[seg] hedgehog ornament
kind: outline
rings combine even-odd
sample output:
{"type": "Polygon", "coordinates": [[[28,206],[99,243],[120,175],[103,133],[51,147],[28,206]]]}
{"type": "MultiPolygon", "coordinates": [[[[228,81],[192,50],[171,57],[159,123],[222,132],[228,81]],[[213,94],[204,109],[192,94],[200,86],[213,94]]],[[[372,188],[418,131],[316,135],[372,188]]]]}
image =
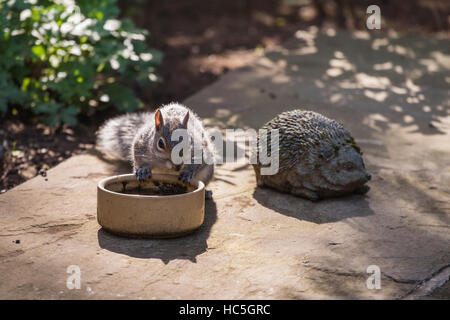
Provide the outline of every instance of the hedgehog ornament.
{"type": "Polygon", "coordinates": [[[261,175],[261,168],[265,167],[258,161],[254,166],[258,186],[262,187],[266,186],[271,188],[315,201],[324,198],[340,196],[353,193],[363,194],[371,189],[365,184],[371,179],[371,175],[366,171],[363,161],[361,152],[350,133],[340,124],[320,114],[310,111],[295,110],[282,113],[264,125],[261,129],[267,129],[267,134],[259,133],[257,144],[258,148],[256,152],[266,152],[270,158],[271,152],[270,129],[279,129],[279,168],[278,173],[271,175],[261,175]]]}

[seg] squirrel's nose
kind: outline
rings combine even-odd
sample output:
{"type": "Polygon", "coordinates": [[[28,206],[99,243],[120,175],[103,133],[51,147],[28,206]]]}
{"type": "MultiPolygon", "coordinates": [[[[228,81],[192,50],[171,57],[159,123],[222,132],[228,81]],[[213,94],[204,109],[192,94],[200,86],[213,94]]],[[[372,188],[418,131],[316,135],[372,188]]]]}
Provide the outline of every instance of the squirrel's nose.
{"type": "Polygon", "coordinates": [[[371,174],[367,173],[366,176],[366,178],[368,181],[371,180],[371,176],[372,178],[371,174]]]}

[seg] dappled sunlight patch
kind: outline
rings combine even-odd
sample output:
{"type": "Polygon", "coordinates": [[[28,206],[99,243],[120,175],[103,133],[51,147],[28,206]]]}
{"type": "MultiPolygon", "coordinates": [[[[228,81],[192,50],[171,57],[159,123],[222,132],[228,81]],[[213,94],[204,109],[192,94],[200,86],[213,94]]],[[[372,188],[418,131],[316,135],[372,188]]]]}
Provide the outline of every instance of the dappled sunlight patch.
{"type": "Polygon", "coordinates": [[[260,66],[264,67],[268,69],[272,68],[274,66],[274,62],[266,57],[262,57],[258,59],[257,64],[260,66]]]}
{"type": "Polygon", "coordinates": [[[435,59],[435,60],[440,66],[441,67],[447,70],[450,70],[450,55],[448,55],[438,51],[433,51],[430,55],[431,57],[435,59]]]}
{"type": "Polygon", "coordinates": [[[307,55],[314,54],[318,52],[315,42],[316,36],[317,38],[318,29],[314,27],[312,27],[307,30],[299,30],[295,32],[295,38],[300,40],[304,42],[305,45],[297,49],[293,50],[293,54],[298,55],[307,55]]]}
{"type": "Polygon", "coordinates": [[[413,123],[414,122],[414,118],[410,115],[404,115],[403,118],[403,122],[409,124],[409,123],[413,123]]]}
{"type": "Polygon", "coordinates": [[[320,80],[315,80],[314,83],[318,88],[324,88],[325,86],[325,84],[320,80]]]}
{"type": "Polygon", "coordinates": [[[226,126],[231,127],[238,127],[239,125],[238,121],[241,117],[241,115],[239,114],[235,114],[231,116],[226,123],[226,126]]]}
{"type": "Polygon", "coordinates": [[[383,115],[379,113],[373,113],[375,114],[370,114],[366,116],[363,120],[363,124],[374,130],[380,132],[384,132],[383,128],[379,126],[379,122],[380,123],[388,124],[390,120],[383,115]]]}
{"type": "Polygon", "coordinates": [[[341,51],[335,51],[334,53],[334,57],[338,59],[345,59],[345,56],[343,52],[341,51]]]}
{"type": "Polygon", "coordinates": [[[429,113],[427,112],[431,112],[431,107],[427,105],[425,106],[423,106],[422,109],[423,111],[429,113]]]}
{"type": "Polygon", "coordinates": [[[288,76],[284,74],[280,74],[273,77],[272,81],[275,83],[286,83],[290,82],[291,78],[288,76]]]}
{"type": "Polygon", "coordinates": [[[316,39],[318,32],[318,28],[314,26],[313,26],[306,30],[298,30],[295,32],[295,36],[297,39],[301,39],[308,42],[312,42],[316,39]]]}
{"type": "Polygon", "coordinates": [[[438,63],[433,59],[420,59],[419,62],[420,64],[425,66],[427,68],[427,72],[431,73],[440,71],[440,67],[438,63]]]}
{"type": "Polygon", "coordinates": [[[318,13],[317,9],[313,6],[301,6],[298,13],[299,15],[303,21],[311,21],[317,18],[318,14],[318,13]]]}
{"type": "Polygon", "coordinates": [[[350,81],[342,81],[338,83],[339,88],[346,89],[358,89],[359,87],[357,83],[350,81]]]}
{"type": "Polygon", "coordinates": [[[384,71],[393,70],[397,73],[399,74],[403,74],[404,71],[402,66],[398,65],[394,65],[391,61],[388,61],[384,63],[375,64],[372,68],[376,71],[384,71]]]}
{"type": "Polygon", "coordinates": [[[374,50],[379,50],[381,47],[389,45],[389,41],[388,38],[376,38],[378,39],[374,39],[371,45],[371,48],[374,50]]]}
{"type": "Polygon", "coordinates": [[[399,39],[400,37],[399,33],[396,31],[392,29],[390,29],[389,28],[388,33],[389,38],[394,39],[399,39]]]}
{"type": "Polygon", "coordinates": [[[389,79],[390,78],[385,77],[381,77],[371,76],[367,74],[363,73],[357,73],[355,77],[357,82],[360,86],[364,88],[379,89],[385,89],[392,84],[389,79]]]}
{"type": "Polygon", "coordinates": [[[231,111],[227,109],[219,108],[221,109],[217,109],[215,113],[215,117],[221,119],[229,117],[231,115],[231,111]]]}
{"type": "Polygon", "coordinates": [[[209,103],[217,104],[220,103],[221,103],[225,100],[221,97],[210,97],[208,100],[209,103]]]}
{"type": "Polygon", "coordinates": [[[339,68],[346,71],[353,71],[356,69],[354,65],[344,58],[340,58],[342,59],[331,59],[329,62],[330,66],[335,68],[339,68]]]}
{"type": "Polygon", "coordinates": [[[279,66],[281,68],[286,68],[288,64],[286,60],[287,59],[278,59],[280,60],[276,61],[277,66],[279,66]]]}
{"type": "Polygon", "coordinates": [[[343,74],[343,71],[341,69],[337,68],[331,68],[326,71],[326,74],[331,77],[337,77],[343,74]]]}
{"type": "Polygon", "coordinates": [[[330,37],[335,37],[336,35],[336,30],[333,28],[328,28],[325,30],[325,34],[330,37]]]}
{"type": "Polygon", "coordinates": [[[391,86],[390,89],[392,92],[398,95],[404,95],[408,93],[407,89],[399,87],[393,86],[391,86]]]}
{"type": "Polygon", "coordinates": [[[394,110],[396,112],[403,112],[403,108],[401,106],[395,105],[393,106],[391,106],[390,109],[394,110]]]}
{"type": "Polygon", "coordinates": [[[347,60],[342,52],[336,51],[333,55],[337,58],[329,60],[330,69],[329,67],[326,71],[326,75],[333,78],[338,77],[344,73],[344,72],[355,71],[356,67],[347,60]]]}
{"type": "Polygon", "coordinates": [[[352,33],[352,34],[355,39],[364,40],[370,40],[371,38],[370,33],[366,31],[361,31],[359,30],[352,33]]]}
{"type": "Polygon", "coordinates": [[[392,62],[388,62],[380,64],[375,64],[373,68],[374,70],[378,71],[389,70],[393,69],[393,65],[392,62]]]}
{"type": "Polygon", "coordinates": [[[406,100],[407,103],[410,104],[415,104],[419,103],[419,99],[416,97],[407,97],[406,100]]]}
{"type": "Polygon", "coordinates": [[[414,59],[416,58],[416,54],[415,53],[411,48],[407,48],[403,46],[397,45],[388,45],[387,50],[389,51],[387,52],[392,52],[402,56],[408,57],[412,59],[414,59]]]}
{"type": "MultiPolygon", "coordinates": [[[[446,116],[436,117],[431,121],[430,120],[430,124],[442,132],[445,133],[450,136],[450,112],[449,110],[449,115],[446,116]]],[[[445,147],[444,145],[444,149],[446,146],[448,151],[448,142],[445,147]]]]}
{"type": "Polygon", "coordinates": [[[364,95],[369,98],[378,102],[382,102],[386,100],[388,96],[388,93],[385,91],[377,92],[369,90],[364,90],[364,95]]]}
{"type": "Polygon", "coordinates": [[[332,103],[336,103],[342,100],[343,100],[343,95],[338,93],[331,95],[330,98],[330,102],[332,103]]]}
{"type": "Polygon", "coordinates": [[[423,68],[414,68],[412,69],[408,69],[408,76],[410,79],[414,79],[417,80],[423,76],[426,72],[423,68]]]}
{"type": "Polygon", "coordinates": [[[317,47],[313,46],[307,46],[296,50],[295,51],[294,53],[297,55],[309,55],[317,53],[318,51],[317,47]]]}
{"type": "Polygon", "coordinates": [[[394,71],[398,73],[399,74],[403,74],[404,72],[403,67],[398,65],[394,67],[394,71]]]}
{"type": "Polygon", "coordinates": [[[419,86],[414,84],[411,79],[408,78],[405,83],[405,85],[410,91],[410,92],[414,94],[415,93],[419,92],[421,90],[419,86]]]}

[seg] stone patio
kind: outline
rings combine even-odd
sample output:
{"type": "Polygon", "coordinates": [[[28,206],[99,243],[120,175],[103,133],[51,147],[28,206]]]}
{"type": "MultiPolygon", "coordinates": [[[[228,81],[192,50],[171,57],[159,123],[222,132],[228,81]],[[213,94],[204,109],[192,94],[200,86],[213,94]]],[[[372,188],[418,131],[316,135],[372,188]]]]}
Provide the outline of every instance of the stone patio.
{"type": "Polygon", "coordinates": [[[72,157],[49,171],[47,178],[38,176],[0,196],[0,299],[112,299],[275,299],[358,298],[381,299],[404,298],[450,298],[449,286],[444,284],[450,275],[450,62],[449,41],[356,33],[319,34],[313,31],[299,33],[284,45],[255,60],[251,65],[230,73],[184,102],[202,116],[208,126],[219,128],[257,128],[280,112],[298,107],[314,110],[343,123],[362,148],[367,169],[372,174],[371,191],[365,196],[358,195],[314,202],[256,187],[252,167],[243,163],[220,165],[213,183],[214,201],[207,202],[205,224],[193,234],[182,238],[163,240],[135,240],[116,237],[102,230],[96,220],[96,184],[102,177],[131,170],[125,166],[106,161],[94,152],[72,157]],[[68,265],[78,265],[81,270],[81,290],[66,288],[68,265]],[[381,290],[369,290],[366,285],[370,264],[381,268],[381,290]]]}

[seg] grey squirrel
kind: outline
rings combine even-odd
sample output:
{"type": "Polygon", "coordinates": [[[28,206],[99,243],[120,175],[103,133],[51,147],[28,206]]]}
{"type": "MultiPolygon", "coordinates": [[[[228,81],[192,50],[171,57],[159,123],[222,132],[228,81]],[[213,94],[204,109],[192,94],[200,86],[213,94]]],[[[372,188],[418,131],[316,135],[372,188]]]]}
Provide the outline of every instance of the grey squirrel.
{"type": "MultiPolygon", "coordinates": [[[[97,134],[97,149],[114,159],[127,160],[131,162],[138,181],[144,181],[151,178],[153,170],[163,173],[177,173],[180,181],[187,183],[197,183],[200,179],[206,186],[211,180],[214,173],[214,146],[210,139],[199,118],[192,110],[178,103],[171,103],[160,108],[153,112],[135,113],[119,116],[106,121],[97,134]],[[180,141],[172,141],[172,133],[177,129],[186,129],[192,150],[194,145],[202,147],[202,162],[196,165],[193,160],[193,150],[190,164],[174,164],[171,158],[171,151],[180,141]]],[[[206,191],[206,198],[212,198],[212,191],[206,191]]]]}

